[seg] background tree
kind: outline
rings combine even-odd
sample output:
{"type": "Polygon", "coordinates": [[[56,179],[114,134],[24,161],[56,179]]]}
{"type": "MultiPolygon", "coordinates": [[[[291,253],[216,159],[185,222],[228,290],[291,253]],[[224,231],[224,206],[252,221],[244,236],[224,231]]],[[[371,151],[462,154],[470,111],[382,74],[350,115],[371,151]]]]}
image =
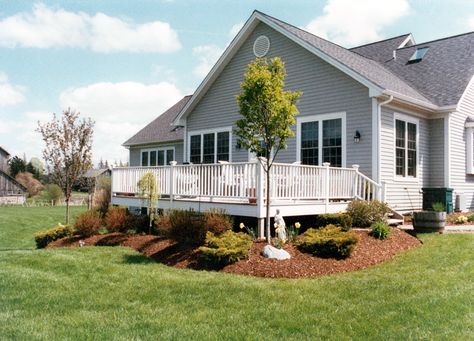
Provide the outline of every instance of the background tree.
{"type": "Polygon", "coordinates": [[[295,117],[298,113],[296,103],[302,93],[297,91],[284,91],[286,71],[283,61],[278,57],[270,59],[258,58],[249,64],[244,75],[244,80],[241,84],[242,93],[236,97],[242,117],[237,123],[236,134],[242,146],[258,156],[265,156],[265,162],[258,158],[263,167],[266,174],[266,230],[267,242],[271,242],[270,225],[270,170],[279,151],[286,148],[287,139],[295,135],[291,127],[296,124],[295,117]]]}
{"type": "Polygon", "coordinates": [[[86,119],[80,119],[78,113],[68,108],[59,119],[53,113],[53,120],[44,124],[38,123],[38,130],[41,134],[45,143],[45,148],[43,154],[51,180],[60,186],[65,195],[66,209],[66,224],[69,223],[69,203],[72,191],[72,186],[77,180],[81,176],[92,166],[91,157],[91,153],[94,122],[90,118],[86,119]]]}
{"type": "Polygon", "coordinates": [[[57,205],[59,201],[64,197],[63,193],[60,187],[56,184],[47,184],[42,192],[42,198],[47,201],[52,203],[53,206],[57,205]]]}
{"type": "Polygon", "coordinates": [[[44,165],[42,161],[38,158],[36,157],[32,157],[27,165],[27,169],[26,170],[30,172],[34,175],[36,179],[41,180],[39,181],[43,180],[44,172],[44,165]]]}
{"type": "Polygon", "coordinates": [[[39,180],[35,178],[33,174],[28,172],[21,172],[16,175],[15,179],[27,189],[28,195],[30,197],[32,197],[39,193],[43,188],[43,186],[39,180]]]}
{"type": "Polygon", "coordinates": [[[27,171],[26,170],[26,162],[21,158],[17,156],[12,157],[8,162],[9,168],[9,172],[12,177],[15,178],[18,173],[27,171]]]}
{"type": "Polygon", "coordinates": [[[157,182],[154,174],[150,172],[146,172],[141,178],[138,183],[138,187],[140,192],[140,194],[147,204],[147,211],[149,219],[149,234],[151,234],[152,225],[156,214],[159,195],[159,190],[157,182]]]}

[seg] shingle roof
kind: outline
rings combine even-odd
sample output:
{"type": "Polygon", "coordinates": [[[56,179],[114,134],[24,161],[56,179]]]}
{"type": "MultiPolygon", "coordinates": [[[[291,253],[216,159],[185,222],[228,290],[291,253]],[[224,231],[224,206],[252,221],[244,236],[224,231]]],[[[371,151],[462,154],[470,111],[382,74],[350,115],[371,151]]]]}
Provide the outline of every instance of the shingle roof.
{"type": "Polygon", "coordinates": [[[104,168],[100,169],[91,169],[87,170],[84,174],[84,177],[89,178],[95,178],[104,173],[109,172],[110,172],[110,169],[108,168],[104,168]]]}
{"type": "Polygon", "coordinates": [[[407,96],[420,101],[429,102],[429,100],[418,91],[390,70],[386,68],[376,61],[363,56],[322,38],[275,18],[260,12],[259,13],[292,34],[313,46],[332,58],[340,62],[368,80],[381,88],[393,91],[402,95],[407,96]]]}
{"type": "Polygon", "coordinates": [[[383,40],[351,48],[350,51],[354,52],[368,58],[378,61],[379,63],[383,63],[387,61],[392,59],[393,55],[393,51],[397,49],[409,38],[410,34],[405,34],[399,36],[390,38],[383,40]]]}
{"type": "Polygon", "coordinates": [[[173,121],[192,96],[188,95],[183,98],[142,129],[122,145],[128,146],[170,141],[181,140],[184,138],[183,129],[177,128],[171,125],[173,121]]]}
{"type": "Polygon", "coordinates": [[[0,146],[0,152],[6,155],[6,156],[10,156],[10,155],[4,148],[0,146]]]}
{"type": "MultiPolygon", "coordinates": [[[[386,68],[390,70],[416,89],[436,105],[441,106],[456,105],[460,99],[474,73],[474,32],[472,32],[436,40],[406,47],[396,50],[396,59],[390,58],[380,63],[386,68]],[[422,47],[429,47],[428,51],[420,62],[409,64],[408,61],[416,50],[422,47]]],[[[373,44],[369,48],[359,47],[351,50],[369,58],[378,59],[386,48],[383,44],[373,44]]]]}

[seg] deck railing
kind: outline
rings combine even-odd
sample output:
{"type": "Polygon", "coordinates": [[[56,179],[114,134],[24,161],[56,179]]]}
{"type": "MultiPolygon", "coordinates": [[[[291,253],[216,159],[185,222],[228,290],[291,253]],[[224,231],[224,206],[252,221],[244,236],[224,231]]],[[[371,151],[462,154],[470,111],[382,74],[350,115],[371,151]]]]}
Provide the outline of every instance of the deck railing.
{"type": "MultiPolygon", "coordinates": [[[[263,167],[259,162],[209,164],[195,165],[175,165],[152,167],[139,167],[113,168],[112,189],[113,195],[139,196],[138,182],[145,173],[152,172],[158,181],[161,197],[177,198],[196,197],[236,199],[264,200],[266,177],[263,167]]],[[[271,200],[324,200],[328,201],[360,199],[367,200],[383,200],[383,187],[359,172],[357,164],[350,168],[331,167],[326,163],[322,166],[275,163],[271,166],[270,181],[270,188],[271,200]]]]}

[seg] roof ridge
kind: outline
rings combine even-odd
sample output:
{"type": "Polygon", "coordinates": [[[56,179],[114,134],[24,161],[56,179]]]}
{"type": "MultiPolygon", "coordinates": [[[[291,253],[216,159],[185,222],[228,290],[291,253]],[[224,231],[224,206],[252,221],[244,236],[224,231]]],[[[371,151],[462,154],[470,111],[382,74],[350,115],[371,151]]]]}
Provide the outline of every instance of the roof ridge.
{"type": "Polygon", "coordinates": [[[415,44],[410,46],[406,46],[398,49],[400,50],[402,49],[415,47],[420,45],[424,45],[435,42],[449,39],[456,38],[462,36],[468,35],[470,34],[474,34],[474,31],[469,31],[471,32],[467,32],[451,36],[440,38],[429,41],[424,42],[415,44]]]}
{"type": "Polygon", "coordinates": [[[368,43],[361,45],[355,46],[347,49],[350,50],[351,50],[364,47],[371,45],[377,44],[391,40],[393,40],[401,37],[405,37],[411,35],[411,33],[405,33],[407,34],[403,34],[393,37],[384,39],[369,43],[368,43]]]}

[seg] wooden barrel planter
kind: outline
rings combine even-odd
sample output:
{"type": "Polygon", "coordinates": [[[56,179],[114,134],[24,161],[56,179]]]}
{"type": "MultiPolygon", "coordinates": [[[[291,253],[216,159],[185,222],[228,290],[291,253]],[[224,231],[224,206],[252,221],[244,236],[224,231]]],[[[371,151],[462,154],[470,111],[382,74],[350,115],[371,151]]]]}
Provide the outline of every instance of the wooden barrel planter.
{"type": "Polygon", "coordinates": [[[446,224],[446,212],[424,211],[419,212],[414,212],[413,219],[413,225],[415,232],[440,232],[444,231],[444,228],[446,224]]]}

